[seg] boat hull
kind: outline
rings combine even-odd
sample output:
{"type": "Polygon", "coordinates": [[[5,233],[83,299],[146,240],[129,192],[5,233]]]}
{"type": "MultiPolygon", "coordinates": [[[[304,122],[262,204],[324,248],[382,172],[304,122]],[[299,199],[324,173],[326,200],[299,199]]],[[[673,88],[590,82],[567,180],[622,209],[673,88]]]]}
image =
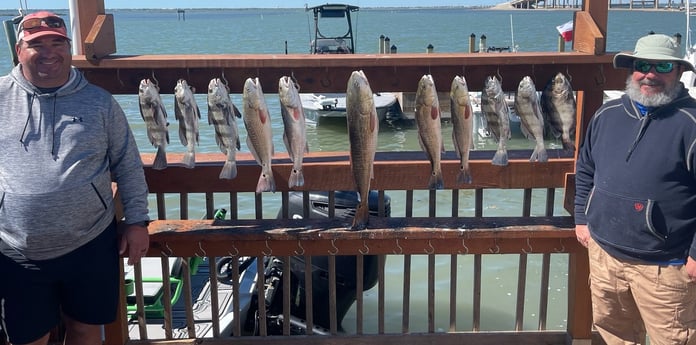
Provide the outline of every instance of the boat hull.
{"type": "MultiPolygon", "coordinates": [[[[323,118],[346,118],[346,94],[327,94],[323,95],[309,94],[300,94],[306,120],[315,122],[319,122],[323,118]]],[[[384,92],[380,93],[375,93],[373,97],[375,102],[375,106],[379,120],[383,121],[390,112],[397,116],[401,113],[401,109],[398,99],[398,94],[389,92],[384,92]]]]}

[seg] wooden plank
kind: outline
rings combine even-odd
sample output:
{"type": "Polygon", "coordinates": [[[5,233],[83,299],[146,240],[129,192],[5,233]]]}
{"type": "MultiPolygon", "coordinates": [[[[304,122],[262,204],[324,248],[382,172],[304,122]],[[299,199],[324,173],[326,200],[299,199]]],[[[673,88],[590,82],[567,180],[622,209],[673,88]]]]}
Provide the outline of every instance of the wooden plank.
{"type": "MultiPolygon", "coordinates": [[[[571,153],[560,150],[548,150],[551,159],[547,162],[541,163],[527,161],[531,150],[509,150],[510,164],[504,167],[491,165],[490,160],[494,151],[472,151],[470,165],[473,183],[455,186],[456,177],[459,170],[459,161],[454,152],[444,153],[441,165],[446,189],[503,188],[555,188],[564,186],[566,173],[574,171],[574,164],[571,153]]],[[[195,169],[186,169],[179,163],[184,154],[172,153],[167,155],[170,166],[163,170],[154,170],[150,167],[155,154],[141,154],[146,170],[146,179],[151,193],[169,193],[244,192],[254,192],[261,169],[249,153],[238,153],[237,158],[238,175],[234,180],[220,180],[218,176],[225,159],[224,155],[216,153],[197,154],[197,163],[195,169]]],[[[411,152],[378,152],[375,157],[374,170],[374,178],[371,183],[371,189],[382,190],[427,189],[427,183],[431,165],[421,150],[411,152]]],[[[333,153],[310,153],[305,156],[303,168],[305,183],[301,190],[313,191],[342,190],[355,190],[347,151],[333,153]]],[[[286,153],[279,153],[274,156],[272,169],[276,183],[276,191],[289,191],[288,180],[292,165],[286,153]]]]}
{"type": "Polygon", "coordinates": [[[605,53],[606,45],[606,34],[601,32],[591,15],[587,12],[580,11],[578,12],[574,12],[574,38],[573,49],[580,52],[598,55],[602,55],[605,53]]]}
{"type": "Polygon", "coordinates": [[[482,90],[487,76],[500,75],[504,77],[502,86],[505,91],[516,91],[517,82],[527,75],[531,75],[542,84],[549,80],[559,72],[577,76],[573,81],[573,87],[577,90],[588,90],[597,86],[594,81],[600,69],[604,69],[608,86],[613,89],[621,89],[624,82],[619,73],[612,68],[612,55],[598,55],[574,52],[522,52],[501,54],[454,53],[410,53],[381,55],[367,54],[329,55],[290,54],[286,55],[260,54],[157,55],[109,56],[96,62],[90,61],[83,55],[73,56],[73,64],[81,70],[89,81],[115,94],[136,94],[141,79],[156,77],[163,93],[172,92],[178,78],[185,79],[200,92],[204,92],[210,80],[223,74],[228,77],[231,93],[242,93],[244,81],[249,77],[258,77],[261,83],[271,90],[281,77],[292,72],[304,92],[345,92],[347,79],[353,70],[362,69],[369,79],[373,90],[382,91],[415,92],[419,80],[425,72],[432,74],[439,90],[449,90],[452,78],[456,75],[464,74],[470,90],[482,90]]]}
{"type": "Polygon", "coordinates": [[[114,22],[112,14],[101,14],[96,16],[94,23],[84,42],[84,54],[89,60],[94,61],[116,52],[116,44],[114,32],[114,22]]]}

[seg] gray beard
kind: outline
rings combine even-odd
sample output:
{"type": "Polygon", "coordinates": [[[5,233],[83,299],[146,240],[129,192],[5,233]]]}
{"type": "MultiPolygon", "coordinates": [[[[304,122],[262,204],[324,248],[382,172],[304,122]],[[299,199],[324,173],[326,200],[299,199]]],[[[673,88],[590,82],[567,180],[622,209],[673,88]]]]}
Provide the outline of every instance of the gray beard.
{"type": "Polygon", "coordinates": [[[677,82],[674,86],[666,88],[663,92],[653,95],[645,95],[641,93],[639,83],[633,81],[630,75],[627,79],[625,92],[629,97],[632,100],[648,107],[658,107],[669,103],[676,99],[681,90],[681,83],[677,82]]]}

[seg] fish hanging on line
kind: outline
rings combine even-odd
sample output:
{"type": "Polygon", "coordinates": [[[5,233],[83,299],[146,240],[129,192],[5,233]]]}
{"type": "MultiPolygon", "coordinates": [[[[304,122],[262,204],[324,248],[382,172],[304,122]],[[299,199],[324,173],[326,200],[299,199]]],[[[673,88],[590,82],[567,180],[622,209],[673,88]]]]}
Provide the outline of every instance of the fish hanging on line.
{"type": "Polygon", "coordinates": [[[369,210],[368,197],[370,189],[370,183],[374,176],[373,167],[376,150],[379,127],[379,120],[374,102],[373,94],[366,76],[364,72],[361,70],[352,72],[347,84],[346,105],[346,114],[350,148],[350,163],[353,176],[360,200],[358,204],[351,228],[353,230],[361,230],[366,228],[369,222],[369,210]]]}
{"type": "Polygon", "coordinates": [[[472,103],[467,84],[464,76],[455,76],[452,82],[450,92],[450,105],[453,141],[457,155],[460,159],[459,173],[456,180],[457,184],[472,184],[472,179],[469,164],[469,155],[470,151],[473,146],[473,112],[472,103]]]}
{"type": "Polygon", "coordinates": [[[530,162],[544,162],[548,161],[548,157],[544,141],[544,121],[541,109],[539,97],[534,83],[530,76],[525,76],[520,82],[517,89],[514,102],[515,109],[517,114],[520,118],[521,131],[526,138],[535,141],[536,145],[530,157],[530,162]]]}
{"type": "Polygon", "coordinates": [[[542,93],[541,99],[542,111],[545,116],[546,122],[548,127],[555,138],[561,138],[563,149],[569,151],[575,151],[576,109],[576,103],[575,96],[570,81],[566,78],[564,74],[559,72],[556,76],[549,81],[542,93]]]}
{"type": "Polygon", "coordinates": [[[306,136],[306,130],[304,110],[302,104],[299,93],[299,88],[293,79],[287,76],[284,76],[279,79],[279,96],[281,112],[284,126],[283,140],[293,165],[289,178],[288,183],[289,188],[300,187],[304,185],[303,164],[303,158],[305,153],[309,152],[306,136]]]}
{"type": "Polygon", "coordinates": [[[256,193],[267,192],[275,192],[275,182],[272,170],[272,157],[274,153],[274,148],[272,134],[271,120],[262,87],[258,78],[247,78],[244,84],[243,95],[243,118],[247,134],[247,144],[252,154],[256,161],[261,167],[261,172],[256,189],[256,193]]]}
{"type": "Polygon", "coordinates": [[[437,93],[432,75],[427,74],[422,76],[419,82],[415,97],[415,117],[418,130],[418,136],[420,145],[430,162],[431,168],[431,172],[427,187],[432,190],[444,188],[443,177],[441,167],[441,154],[445,152],[441,129],[441,119],[439,102],[437,93]]]}
{"type": "Polygon", "coordinates": [[[144,121],[146,126],[147,134],[150,143],[157,148],[157,151],[152,166],[153,169],[160,170],[167,168],[166,146],[169,144],[169,138],[167,117],[167,113],[159,93],[159,87],[149,79],[141,79],[138,92],[140,114],[144,121]]]}
{"type": "Polygon", "coordinates": [[[187,81],[183,79],[179,79],[175,87],[175,117],[179,123],[179,136],[181,143],[185,146],[187,150],[184,154],[183,163],[186,168],[195,168],[195,148],[199,142],[199,120],[201,117],[199,108],[195,100],[194,93],[194,89],[188,85],[187,81]]]}
{"type": "Polygon", "coordinates": [[[226,84],[219,78],[214,78],[209,81],[207,98],[208,108],[208,124],[214,126],[216,142],[222,153],[226,154],[226,159],[222,169],[219,175],[219,179],[233,179],[237,176],[236,157],[236,153],[240,148],[240,143],[237,123],[236,118],[241,117],[241,113],[232,102],[229,95],[229,90],[226,84]]]}
{"type": "Polygon", "coordinates": [[[492,165],[504,166],[508,166],[507,141],[511,138],[510,123],[510,111],[500,82],[496,77],[490,76],[486,78],[484,90],[481,94],[481,109],[487,121],[487,129],[498,143],[497,149],[492,160],[492,165]]]}

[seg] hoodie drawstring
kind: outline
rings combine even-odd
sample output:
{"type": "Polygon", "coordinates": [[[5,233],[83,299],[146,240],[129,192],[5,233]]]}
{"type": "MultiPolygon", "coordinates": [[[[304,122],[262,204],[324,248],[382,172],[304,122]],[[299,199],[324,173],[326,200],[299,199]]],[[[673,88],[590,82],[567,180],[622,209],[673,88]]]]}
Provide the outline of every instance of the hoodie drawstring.
{"type": "Polygon", "coordinates": [[[29,109],[25,123],[21,134],[19,140],[20,143],[25,144],[24,140],[28,125],[33,114],[33,102],[36,96],[34,93],[27,95],[27,100],[29,104],[28,109],[29,109]]]}

